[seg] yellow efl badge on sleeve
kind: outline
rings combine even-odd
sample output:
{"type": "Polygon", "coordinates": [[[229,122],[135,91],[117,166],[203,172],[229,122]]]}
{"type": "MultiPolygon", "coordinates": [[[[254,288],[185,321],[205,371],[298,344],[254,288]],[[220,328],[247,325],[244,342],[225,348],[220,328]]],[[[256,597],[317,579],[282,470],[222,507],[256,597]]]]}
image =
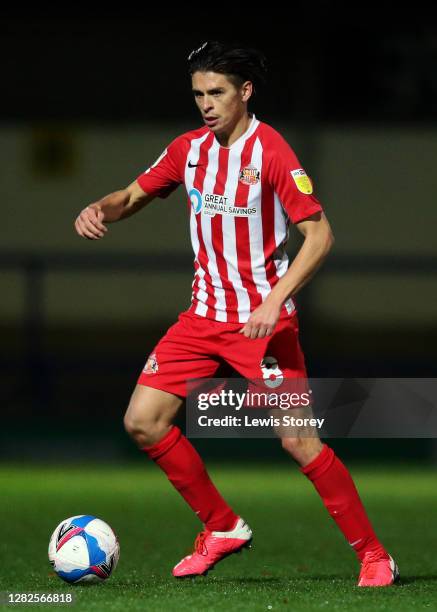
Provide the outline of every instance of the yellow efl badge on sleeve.
{"type": "Polygon", "coordinates": [[[299,168],[300,169],[291,170],[290,173],[296,184],[296,185],[300,192],[308,195],[313,192],[313,187],[311,181],[303,169],[299,168]]]}

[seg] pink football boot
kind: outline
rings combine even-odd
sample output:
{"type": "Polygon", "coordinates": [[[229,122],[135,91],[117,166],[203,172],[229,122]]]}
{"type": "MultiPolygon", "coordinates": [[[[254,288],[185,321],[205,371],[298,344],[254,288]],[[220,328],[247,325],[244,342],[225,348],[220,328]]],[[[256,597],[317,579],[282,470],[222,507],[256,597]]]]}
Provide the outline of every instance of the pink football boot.
{"type": "Polygon", "coordinates": [[[195,541],[194,552],[183,559],[173,568],[173,576],[180,578],[201,575],[206,575],[208,571],[214,567],[216,563],[231,554],[239,552],[245,547],[250,547],[252,539],[252,531],[242,518],[240,517],[231,531],[221,532],[205,530],[198,535],[195,541]]]}
{"type": "Polygon", "coordinates": [[[397,566],[392,557],[383,551],[372,551],[365,554],[362,565],[358,583],[358,587],[380,587],[392,585],[399,580],[399,571],[397,566]]]}

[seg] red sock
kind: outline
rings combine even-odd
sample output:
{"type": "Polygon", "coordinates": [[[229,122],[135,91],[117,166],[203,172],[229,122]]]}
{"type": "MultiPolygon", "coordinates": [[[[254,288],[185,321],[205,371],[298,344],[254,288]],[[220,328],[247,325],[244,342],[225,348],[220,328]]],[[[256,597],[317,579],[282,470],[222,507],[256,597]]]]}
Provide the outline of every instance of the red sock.
{"type": "Polygon", "coordinates": [[[333,450],[325,444],[319,455],[308,465],[300,469],[313,483],[323,502],[331,516],[335,521],[349,543],[353,548],[359,559],[363,559],[366,552],[384,549],[382,545],[377,539],[353,481],[349,472],[342,462],[336,456],[333,450]]]}
{"type": "Polygon", "coordinates": [[[202,460],[197,452],[178,427],[173,426],[163,439],[151,446],[143,449],[166,474],[169,480],[182,496],[209,531],[228,531],[233,528],[238,517],[225,501],[209,478],[202,460]]]}

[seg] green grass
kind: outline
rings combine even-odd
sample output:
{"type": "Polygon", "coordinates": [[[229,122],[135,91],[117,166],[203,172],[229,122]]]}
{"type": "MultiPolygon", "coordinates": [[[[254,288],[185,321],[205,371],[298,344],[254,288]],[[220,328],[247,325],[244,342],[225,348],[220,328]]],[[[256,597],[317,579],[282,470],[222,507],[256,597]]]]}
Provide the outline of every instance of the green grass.
{"type": "MultiPolygon", "coordinates": [[[[226,498],[249,522],[254,532],[254,544],[251,551],[225,559],[208,577],[178,582],[170,576],[173,565],[189,552],[200,524],[154,464],[140,464],[105,468],[86,465],[79,467],[0,466],[0,526],[0,589],[18,592],[75,592],[76,602],[73,608],[62,606],[39,606],[39,609],[86,611],[128,611],[267,610],[419,610],[437,608],[437,533],[435,527],[437,492],[435,471],[400,468],[353,469],[353,474],[377,531],[401,568],[402,584],[388,589],[358,589],[355,585],[359,567],[352,552],[326,512],[309,482],[291,464],[211,467],[210,473],[226,498]],[[69,586],[53,574],[47,560],[48,539],[55,526],[65,517],[84,513],[97,515],[113,526],[120,539],[121,555],[119,565],[108,583],[92,586],[69,586]]],[[[32,606],[15,606],[9,609],[28,609],[32,606]]]]}

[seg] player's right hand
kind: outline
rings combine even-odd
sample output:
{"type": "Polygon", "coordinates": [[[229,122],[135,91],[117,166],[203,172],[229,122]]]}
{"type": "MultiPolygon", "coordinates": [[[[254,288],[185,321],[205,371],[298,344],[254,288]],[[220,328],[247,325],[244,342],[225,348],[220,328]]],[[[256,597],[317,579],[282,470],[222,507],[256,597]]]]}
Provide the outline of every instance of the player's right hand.
{"type": "Polygon", "coordinates": [[[82,237],[93,240],[97,240],[103,237],[107,231],[107,227],[103,224],[104,216],[103,212],[98,204],[91,204],[81,211],[81,212],[76,219],[74,225],[77,233],[82,237]]]}

